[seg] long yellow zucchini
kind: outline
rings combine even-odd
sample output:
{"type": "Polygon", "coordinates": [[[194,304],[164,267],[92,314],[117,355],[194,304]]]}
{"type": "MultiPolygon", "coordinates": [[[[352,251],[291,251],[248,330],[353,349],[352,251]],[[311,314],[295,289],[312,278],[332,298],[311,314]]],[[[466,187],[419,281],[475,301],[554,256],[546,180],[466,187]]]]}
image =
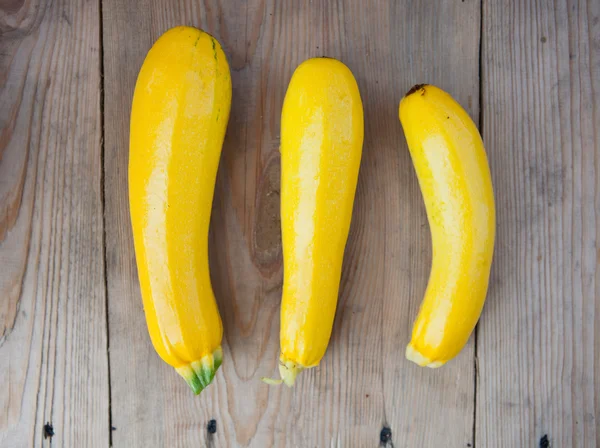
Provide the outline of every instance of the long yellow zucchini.
{"type": "Polygon", "coordinates": [[[490,172],[482,140],[476,126],[463,108],[445,92],[431,85],[416,85],[400,102],[399,114],[424,200],[431,232],[433,253],[431,272],[424,299],[413,329],[412,338],[406,350],[406,358],[422,366],[439,367],[457,355],[465,345],[480,316],[486,296],[495,240],[495,205],[490,172]]]}
{"type": "Polygon", "coordinates": [[[350,70],[339,61],[327,58],[305,60],[294,72],[284,100],[281,124],[281,210],[284,275],[280,340],[281,344],[280,373],[282,380],[289,386],[293,385],[297,374],[303,369],[317,365],[325,353],[331,333],[337,302],[343,257],[351,220],[363,143],[363,108],[357,84],[350,70]]]}
{"type": "Polygon", "coordinates": [[[135,88],[131,116],[129,172],[129,199],[138,272],[148,329],[155,349],[164,361],[175,368],[197,395],[211,382],[222,360],[222,325],[210,281],[208,259],[208,233],[215,182],[220,155],[229,116],[232,90],[228,63],[220,45],[212,36],[192,27],[178,27],[168,31],[158,39],[147,55],[139,74],[135,88]]]}

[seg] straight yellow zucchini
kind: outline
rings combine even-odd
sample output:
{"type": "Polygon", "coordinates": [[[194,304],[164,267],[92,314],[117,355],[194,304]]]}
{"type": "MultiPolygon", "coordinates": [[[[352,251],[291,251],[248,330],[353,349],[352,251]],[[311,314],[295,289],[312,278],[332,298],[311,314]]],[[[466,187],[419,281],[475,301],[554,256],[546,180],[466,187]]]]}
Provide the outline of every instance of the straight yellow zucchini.
{"type": "Polygon", "coordinates": [[[363,108],[357,84],[350,70],[341,62],[328,58],[318,58],[305,61],[294,72],[284,100],[281,123],[281,210],[284,275],[280,340],[281,344],[280,373],[282,380],[289,386],[293,385],[297,374],[303,369],[317,365],[325,353],[331,334],[338,297],[343,257],[351,220],[363,143],[363,108]]]}
{"type": "Polygon", "coordinates": [[[215,182],[221,150],[229,116],[232,90],[228,63],[220,45],[213,37],[202,31],[191,27],[177,27],[168,31],[158,39],[147,55],[137,79],[131,114],[129,173],[129,200],[139,278],[148,329],[155,349],[164,361],[175,368],[197,395],[211,382],[222,360],[222,324],[210,281],[208,258],[208,233],[215,182]]]}

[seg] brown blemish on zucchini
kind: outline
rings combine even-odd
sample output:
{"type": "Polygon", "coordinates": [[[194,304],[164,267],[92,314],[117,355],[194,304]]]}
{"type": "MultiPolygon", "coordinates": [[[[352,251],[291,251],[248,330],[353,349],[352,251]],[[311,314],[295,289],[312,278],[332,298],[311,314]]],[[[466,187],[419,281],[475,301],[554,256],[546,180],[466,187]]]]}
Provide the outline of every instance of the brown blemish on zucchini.
{"type": "Polygon", "coordinates": [[[217,61],[217,57],[216,44],[215,38],[212,36],[210,36],[212,44],[213,52],[215,61],[217,61]]]}
{"type": "Polygon", "coordinates": [[[421,91],[421,95],[422,97],[425,93],[425,87],[428,85],[426,84],[415,84],[405,95],[405,97],[407,97],[414,93],[418,91],[421,91]]]}

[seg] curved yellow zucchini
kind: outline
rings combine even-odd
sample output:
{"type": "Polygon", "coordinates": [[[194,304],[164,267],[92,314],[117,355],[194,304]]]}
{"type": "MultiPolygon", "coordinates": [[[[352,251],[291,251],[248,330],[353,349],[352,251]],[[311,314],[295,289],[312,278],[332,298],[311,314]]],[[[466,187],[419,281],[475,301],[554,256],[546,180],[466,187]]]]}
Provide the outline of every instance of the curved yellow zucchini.
{"type": "Polygon", "coordinates": [[[131,114],[129,173],[129,199],[138,272],[148,329],[155,349],[162,359],[178,371],[197,395],[210,383],[222,360],[222,325],[210,281],[208,259],[208,233],[215,182],[222,145],[229,116],[232,90],[228,63],[220,45],[213,37],[200,30],[189,27],[177,27],[168,31],[158,39],[147,55],[137,79],[131,114]]]}
{"type": "Polygon", "coordinates": [[[281,124],[281,209],[284,274],[280,340],[281,344],[280,373],[283,381],[290,387],[298,374],[302,369],[317,365],[325,353],[331,333],[337,302],[343,257],[351,220],[363,143],[363,108],[357,84],[350,70],[341,62],[328,58],[318,58],[305,61],[294,72],[284,100],[281,124]]]}
{"type": "Polygon", "coordinates": [[[400,102],[399,114],[424,200],[432,237],[432,267],[424,299],[413,329],[412,338],[406,350],[406,358],[422,366],[439,367],[457,355],[465,345],[480,316],[486,296],[495,240],[495,208],[491,177],[483,142],[475,125],[467,113],[449,94],[432,85],[417,85],[400,102]]]}

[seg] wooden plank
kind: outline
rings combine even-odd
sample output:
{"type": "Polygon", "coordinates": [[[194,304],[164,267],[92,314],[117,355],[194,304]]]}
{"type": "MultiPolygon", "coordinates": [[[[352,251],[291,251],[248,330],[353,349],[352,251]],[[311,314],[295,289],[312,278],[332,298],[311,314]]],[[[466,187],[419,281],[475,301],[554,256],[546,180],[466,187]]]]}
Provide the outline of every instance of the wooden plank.
{"type": "Polygon", "coordinates": [[[97,2],[57,1],[3,2],[0,10],[0,276],[0,447],[51,446],[66,447],[109,446],[109,393],[103,245],[101,143],[99,12],[97,2]],[[55,437],[45,439],[43,427],[48,422],[52,424],[55,437]]]}
{"type": "Polygon", "coordinates": [[[600,294],[598,241],[600,236],[600,141],[598,131],[600,127],[600,3],[592,1],[542,2],[484,1],[483,82],[483,135],[490,158],[498,207],[498,238],[489,296],[480,325],[476,425],[477,447],[544,446],[545,439],[554,447],[600,447],[600,294]]]}
{"type": "Polygon", "coordinates": [[[472,342],[456,360],[435,372],[410,365],[404,358],[404,349],[426,285],[430,260],[429,234],[422,201],[397,115],[399,99],[414,82],[434,82],[449,91],[478,118],[478,87],[479,1],[441,1],[434,6],[379,1],[366,8],[360,0],[299,2],[270,0],[181,2],[146,0],[135,5],[115,0],[103,1],[105,66],[107,251],[113,423],[117,428],[112,437],[116,446],[377,446],[383,426],[391,428],[394,447],[435,446],[465,446],[472,441],[474,387],[472,342]],[[131,100],[137,72],[152,42],[169,27],[182,24],[198,26],[219,38],[230,60],[234,93],[231,117],[223,152],[213,212],[211,250],[213,283],[225,326],[224,362],[213,384],[198,399],[191,394],[182,380],[153,353],[146,329],[136,275],[127,201],[128,126],[131,100]],[[338,311],[330,348],[320,367],[303,373],[294,390],[265,386],[258,378],[277,375],[279,312],[282,273],[279,228],[279,124],[284,93],[294,68],[306,58],[323,55],[340,58],[354,71],[361,89],[366,115],[365,144],[353,223],[347,250],[338,311]],[[210,418],[217,421],[217,434],[209,435],[205,428],[210,418]]]}

